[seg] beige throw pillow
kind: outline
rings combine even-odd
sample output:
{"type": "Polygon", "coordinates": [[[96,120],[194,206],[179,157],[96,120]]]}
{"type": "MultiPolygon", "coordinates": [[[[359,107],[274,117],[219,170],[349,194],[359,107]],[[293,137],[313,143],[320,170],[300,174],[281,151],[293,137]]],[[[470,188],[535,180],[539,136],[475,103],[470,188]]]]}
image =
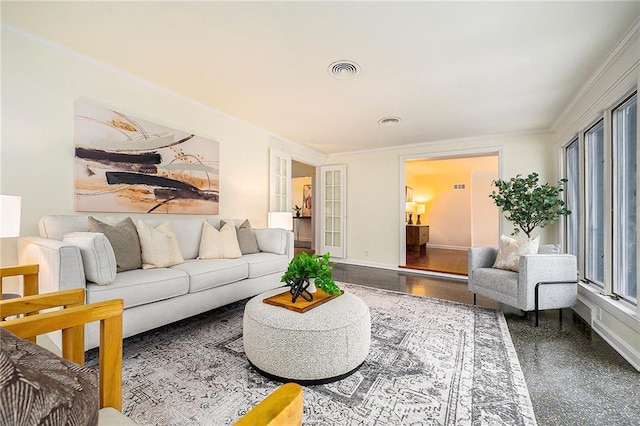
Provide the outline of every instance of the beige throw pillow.
{"type": "Polygon", "coordinates": [[[168,267],[178,264],[183,263],[184,259],[180,251],[176,236],[169,222],[164,223],[155,228],[140,220],[136,224],[142,252],[142,268],[146,269],[168,267]]]}
{"type": "Polygon", "coordinates": [[[235,226],[231,223],[225,223],[220,230],[217,229],[207,221],[204,222],[199,252],[199,259],[217,259],[224,258],[228,259],[239,258],[242,256],[237,239],[235,226]]]}
{"type": "Polygon", "coordinates": [[[533,239],[520,239],[518,240],[502,235],[500,241],[497,257],[493,267],[496,268],[510,270],[517,272],[519,271],[520,256],[527,254],[537,254],[539,245],[539,236],[533,239]]]}

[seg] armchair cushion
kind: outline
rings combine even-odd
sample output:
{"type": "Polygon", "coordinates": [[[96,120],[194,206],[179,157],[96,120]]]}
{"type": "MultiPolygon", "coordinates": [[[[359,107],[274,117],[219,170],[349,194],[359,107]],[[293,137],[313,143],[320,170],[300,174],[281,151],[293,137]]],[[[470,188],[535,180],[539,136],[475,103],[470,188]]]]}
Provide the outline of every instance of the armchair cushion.
{"type": "Polygon", "coordinates": [[[520,260],[520,256],[528,254],[537,254],[539,245],[539,237],[532,239],[515,239],[502,235],[500,240],[497,257],[493,266],[495,268],[504,269],[519,272],[520,260]]]}
{"type": "Polygon", "coordinates": [[[2,374],[0,385],[0,418],[8,420],[10,424],[67,424],[96,425],[98,421],[99,398],[97,374],[92,370],[61,358],[33,343],[19,338],[4,328],[0,328],[0,370],[2,374]]]}

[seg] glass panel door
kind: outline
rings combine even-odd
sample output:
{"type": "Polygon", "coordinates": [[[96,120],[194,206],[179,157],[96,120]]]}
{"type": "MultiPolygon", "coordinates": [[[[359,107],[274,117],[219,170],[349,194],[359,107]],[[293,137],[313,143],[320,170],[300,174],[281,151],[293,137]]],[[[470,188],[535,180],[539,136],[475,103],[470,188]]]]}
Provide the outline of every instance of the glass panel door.
{"type": "Polygon", "coordinates": [[[270,153],[270,212],[291,212],[291,155],[271,148],[270,153]]]}
{"type": "Polygon", "coordinates": [[[321,254],[328,252],[334,257],[344,258],[346,254],[345,244],[346,238],[344,226],[346,218],[346,208],[345,204],[346,184],[345,180],[346,170],[346,166],[342,165],[336,166],[325,166],[321,167],[321,218],[321,254]]]}

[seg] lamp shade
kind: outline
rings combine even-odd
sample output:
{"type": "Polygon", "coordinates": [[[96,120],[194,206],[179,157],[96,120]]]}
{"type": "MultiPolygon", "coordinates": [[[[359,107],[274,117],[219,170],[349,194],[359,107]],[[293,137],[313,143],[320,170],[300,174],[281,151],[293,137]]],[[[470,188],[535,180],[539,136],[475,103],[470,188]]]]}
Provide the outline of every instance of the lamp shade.
{"type": "Polygon", "coordinates": [[[293,216],[291,212],[268,212],[268,228],[281,228],[289,231],[293,230],[293,216]]]}
{"type": "Polygon", "coordinates": [[[18,237],[20,233],[21,197],[17,196],[4,195],[0,195],[0,238],[18,237]]]}
{"type": "Polygon", "coordinates": [[[406,202],[405,205],[405,212],[409,213],[413,213],[414,212],[415,204],[414,202],[406,202]]]}
{"type": "Polygon", "coordinates": [[[419,204],[421,203],[417,204],[416,214],[421,215],[425,213],[426,208],[425,204],[419,204]]]}

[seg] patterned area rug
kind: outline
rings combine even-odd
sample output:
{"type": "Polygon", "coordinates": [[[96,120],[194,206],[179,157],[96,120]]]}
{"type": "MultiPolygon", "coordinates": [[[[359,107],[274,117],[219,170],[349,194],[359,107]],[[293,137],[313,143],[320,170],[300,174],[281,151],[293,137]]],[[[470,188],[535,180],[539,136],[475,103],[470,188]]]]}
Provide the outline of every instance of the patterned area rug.
{"type": "MultiPolygon", "coordinates": [[[[341,287],[363,299],[370,308],[372,321],[372,344],[369,356],[359,370],[345,379],[330,384],[304,387],[304,425],[536,425],[535,418],[526,385],[502,312],[463,304],[341,283],[341,287]]],[[[242,332],[243,301],[127,339],[124,343],[123,378],[123,412],[137,423],[144,425],[230,425],[281,384],[258,374],[251,369],[243,353],[242,332]]],[[[97,367],[97,351],[88,352],[87,365],[97,367]]]]}

